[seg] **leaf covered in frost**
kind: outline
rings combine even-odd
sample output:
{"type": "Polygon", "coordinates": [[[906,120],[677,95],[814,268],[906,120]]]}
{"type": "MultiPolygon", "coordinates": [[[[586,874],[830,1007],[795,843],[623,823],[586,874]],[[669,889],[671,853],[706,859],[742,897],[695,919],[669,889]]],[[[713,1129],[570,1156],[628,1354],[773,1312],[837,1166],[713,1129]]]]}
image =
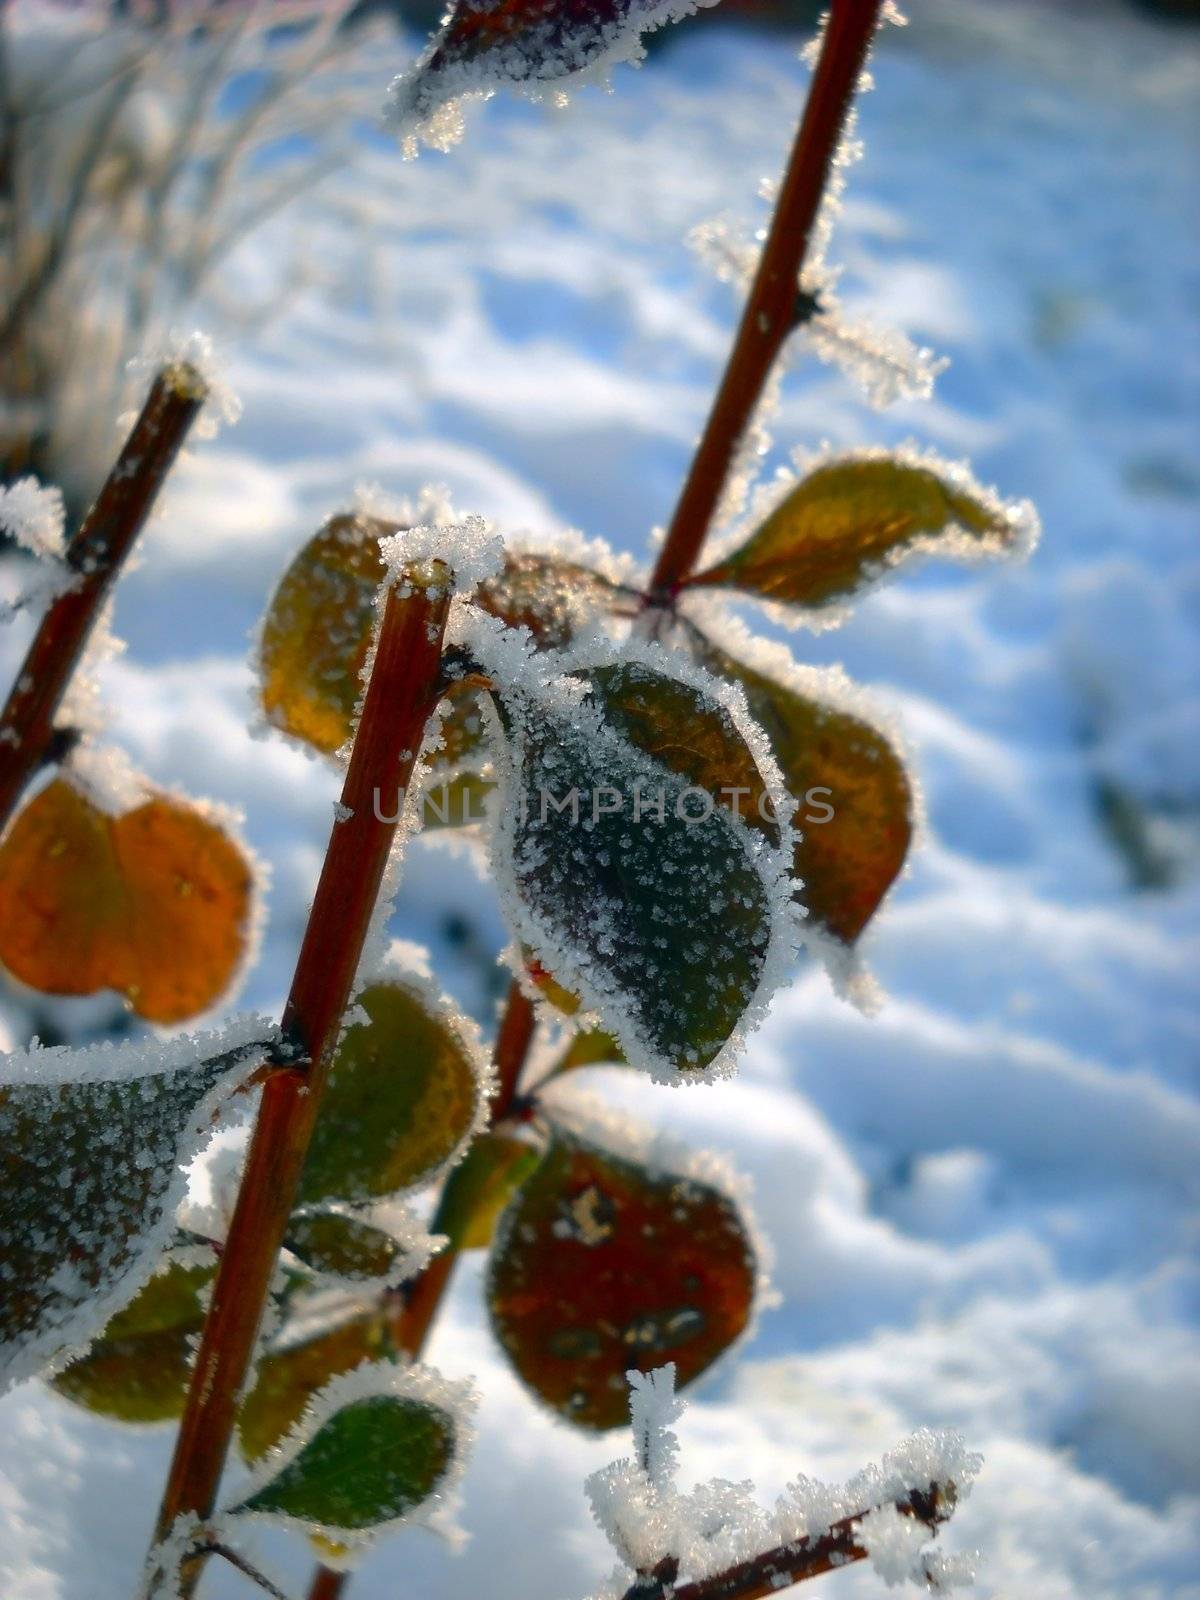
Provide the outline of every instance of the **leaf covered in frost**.
{"type": "Polygon", "coordinates": [[[216,1258],[195,1260],[190,1252],[178,1255],[168,1254],[132,1301],[111,1319],[83,1356],[71,1362],[49,1380],[58,1393],[89,1411],[126,1423],[151,1423],[180,1417],[186,1396],[195,1346],[205,1315],[204,1295],[216,1272],[216,1258]]]}
{"type": "Polygon", "coordinates": [[[165,1243],[184,1185],[183,1168],[211,1128],[217,1105],[252,1073],[273,1030],[264,1020],[250,1017],[194,1039],[131,1045],[100,1044],[80,1053],[61,1048],[20,1052],[0,1059],[0,1388],[33,1374],[95,1335],[140,1289],[165,1243]]]}
{"type": "Polygon", "coordinates": [[[412,119],[429,118],[440,106],[465,94],[486,94],[505,84],[531,88],[571,78],[585,71],[600,72],[623,60],[642,60],[641,34],[687,15],[717,0],[456,0],[416,67],[393,82],[390,93],[390,118],[404,132],[412,119]]]}
{"type": "Polygon", "coordinates": [[[606,1429],[625,1423],[628,1414],[626,1372],[675,1363],[681,1388],[703,1373],[748,1325],[755,1296],[756,1252],[749,1225],[735,1199],[707,1179],[665,1170],[614,1153],[572,1133],[556,1129],[543,1162],[522,1187],[501,1219],[488,1271],[487,1298],[493,1330],[520,1377],[533,1392],[564,1417],[586,1428],[606,1429]]]}
{"type": "Polygon", "coordinates": [[[559,649],[571,643],[582,627],[611,608],[618,591],[607,577],[590,567],[565,558],[537,552],[508,551],[501,571],[480,585],[473,596],[476,603],[507,626],[528,628],[536,649],[559,649]]]}
{"type": "Polygon", "coordinates": [[[410,976],[386,976],[369,983],[355,998],[365,1018],[347,1027],[339,1043],[300,1182],[301,1201],[379,1199],[419,1184],[456,1156],[482,1124],[488,1091],[488,1067],[471,1024],[425,984],[410,976]]]}
{"type": "Polygon", "coordinates": [[[159,793],[117,817],[103,811],[66,779],[55,779],[23,808],[0,844],[0,962],[19,980],[45,993],[84,996],[109,987],[123,995],[137,1015],[158,1023],[180,1022],[210,1008],[232,983],[242,963],[251,934],[255,879],[250,861],[220,823],[187,802],[159,793]]]}
{"type": "Polygon", "coordinates": [[[468,1386],[446,1382],[430,1369],[386,1364],[366,1365],[333,1380],[317,1394],[299,1426],[261,1462],[250,1485],[225,1514],[233,1518],[250,1517],[297,1527],[354,1549],[411,1521],[429,1520],[460,1472],[467,1435],[468,1386]]]}
{"type": "Polygon", "coordinates": [[[657,647],[628,645],[544,682],[498,689],[512,760],[506,797],[493,838],[493,861],[515,935],[560,986],[595,1011],[628,1060],[666,1082],[728,1072],[741,1039],[787,971],[793,935],[787,876],[791,853],[779,841],[791,808],[763,738],[744,715],[737,721],[714,679],[657,647]],[[753,825],[736,814],[723,790],[737,791],[757,812],[753,825]],[[772,802],[764,815],[756,806],[763,796],[772,802]]]}
{"type": "Polygon", "coordinates": [[[842,604],[907,558],[926,551],[965,559],[1027,549],[1036,530],[1036,519],[1028,504],[1007,505],[972,481],[962,468],[929,459],[879,453],[855,455],[822,463],[791,488],[747,540],[718,563],[688,580],[691,584],[733,588],[761,598],[818,610],[842,604]]]}
{"type": "Polygon", "coordinates": [[[800,829],[794,845],[793,869],[812,923],[846,945],[858,939],[905,862],[913,831],[913,795],[905,767],[889,740],[870,722],[819,694],[820,675],[814,671],[803,676],[795,667],[777,677],[751,667],[709,642],[703,648],[704,665],[741,685],[754,718],[766,733],[790,793],[798,799],[800,829]],[[817,692],[804,692],[805,681],[817,692]]]}

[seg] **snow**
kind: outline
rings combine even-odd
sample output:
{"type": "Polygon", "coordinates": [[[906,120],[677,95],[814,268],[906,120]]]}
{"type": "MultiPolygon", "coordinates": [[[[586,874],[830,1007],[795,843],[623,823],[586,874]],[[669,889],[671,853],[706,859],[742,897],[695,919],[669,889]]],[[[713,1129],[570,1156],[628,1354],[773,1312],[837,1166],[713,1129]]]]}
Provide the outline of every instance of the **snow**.
{"type": "MultiPolygon", "coordinates": [[[[632,1073],[594,1069],[589,1088],[693,1145],[721,1147],[751,1178],[783,1301],[676,1425],[687,1479],[755,1479],[767,1502],[801,1471],[837,1482],[920,1426],[960,1429],[987,1464],[942,1538],[951,1554],[977,1548],[981,1600],[1194,1600],[1200,1566],[1195,1231],[1199,1161],[1194,684],[1198,653],[1192,280],[1198,264],[1186,190],[1198,57],[1195,35],[1113,9],[919,0],[906,31],[882,35],[835,247],[844,309],[951,357],[932,401],[873,412],[834,369],[797,362],[772,425],[771,473],[793,448],[921,441],[1038,507],[1046,533],[1029,565],[906,572],[834,632],[787,640],[807,669],[840,664],[901,722],[927,796],[928,836],[870,935],[867,957],[891,998],[873,1021],[836,1000],[816,963],[805,966],[751,1042],[735,1080],[671,1096],[632,1073]],[[1173,867],[1166,888],[1138,890],[1094,809],[1098,775],[1136,797],[1173,867]]],[[[284,562],[361,480],[400,498],[441,480],[458,506],[537,546],[570,525],[644,561],[647,531],[666,520],[730,335],[731,292],[696,270],[682,239],[721,210],[761,223],[756,183],[779,172],[805,76],[786,39],[722,31],[718,21],[560,115],[495,98],[453,155],[402,166],[389,142],[338,183],[378,215],[369,241],[316,201],[246,244],[235,265],[253,302],[299,234],[340,298],[309,286],[262,332],[225,340],[243,421],[182,463],[119,594],[115,622],[130,649],[98,667],[118,738],[153,779],[244,807],[251,843],[274,867],[272,915],[246,1002],[277,1016],[327,833],[337,774],[248,729],[245,641],[284,562]]],[[[481,1388],[480,1435],[464,1477],[465,1553],[403,1535],[365,1560],[352,1596],[570,1600],[594,1589],[612,1562],[581,1485],[626,1445],[577,1436],[532,1406],[490,1341],[469,1259],[433,1338],[432,1359],[481,1388]]],[[[133,1588],[169,1453],[170,1430],[120,1430],[29,1384],[1,1403],[0,1589],[28,1600],[118,1600],[133,1588]]],[[[438,982],[487,1024],[504,977],[492,960],[507,935],[470,863],[419,843],[407,858],[394,929],[431,946],[438,982]]],[[[262,1533],[262,1565],[302,1594],[310,1559],[302,1540],[262,1533]]],[[[864,1562],[819,1580],[827,1600],[876,1600],[882,1580],[864,1562]]],[[[68,1002],[53,1015],[75,1037],[107,1020],[95,1003],[68,1002]]],[[[1,1027],[17,1042],[34,1030],[28,1003],[7,997],[1,1027]]],[[[28,629],[20,620],[0,633],[3,666],[15,669],[28,629]]],[[[212,1600],[236,1600],[245,1581],[213,1568],[212,1600]]]]}

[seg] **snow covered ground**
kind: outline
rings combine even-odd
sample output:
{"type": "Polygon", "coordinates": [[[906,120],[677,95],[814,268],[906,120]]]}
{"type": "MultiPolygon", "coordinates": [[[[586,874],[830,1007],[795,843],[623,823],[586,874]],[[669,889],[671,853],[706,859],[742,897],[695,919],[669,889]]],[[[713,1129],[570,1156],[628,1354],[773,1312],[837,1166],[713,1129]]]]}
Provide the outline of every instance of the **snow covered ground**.
{"type": "MultiPolygon", "coordinates": [[[[972,459],[981,479],[1038,502],[1045,539],[1027,569],[927,570],[873,597],[841,631],[791,640],[802,660],[841,662],[895,707],[927,792],[928,836],[876,928],[869,955],[890,1000],[867,1021],[807,970],[778,1002],[734,1083],[671,1093],[616,1072],[595,1075],[608,1099],[732,1157],[753,1180],[783,1302],[691,1405],[681,1426],[684,1477],[753,1478],[769,1496],[799,1471],[840,1478],[920,1424],[961,1427],[987,1466],[945,1542],[982,1549],[979,1593],[999,1600],[1151,1600],[1200,1595],[1200,1289],[1196,821],[1200,812],[1196,416],[1200,390],[1193,172],[1200,39],[1105,9],[1031,10],[1017,0],[914,0],[912,28],[886,36],[834,259],[846,261],[845,299],[952,357],[933,403],[871,413],[839,374],[810,362],[794,372],[775,432],[782,448],[914,438],[972,459]]],[[[250,738],[246,641],[274,577],[301,540],[364,480],[406,494],[432,478],[507,529],[579,528],[636,552],[667,515],[728,340],[733,302],[682,247],[687,230],[722,209],[755,218],[758,178],[777,174],[805,81],[791,41],[709,28],[558,114],[499,100],[472,115],[465,144],[407,167],[381,142],[341,186],[258,235],[236,263],[246,299],[268,293],[280,258],[298,242],[317,279],[228,357],[245,419],[186,462],[120,596],[116,624],[129,649],[103,671],[119,738],[156,779],[245,807],[248,835],[273,870],[270,928],[241,1004],[279,1006],[323,845],[337,777],[278,741],[250,738]],[[369,198],[379,214],[368,236],[338,222],[338,194],[369,198]]],[[[582,1496],[583,1477],[626,1446],[579,1437],[532,1408],[489,1340],[473,1270],[464,1270],[430,1350],[433,1362],[482,1386],[481,1437],[464,1486],[465,1553],[418,1532],[382,1548],[353,1582],[357,1598],[568,1600],[588,1594],[611,1564],[582,1496]]],[[[170,1431],[109,1428],[32,1384],[0,1403],[0,1593],[15,1600],[115,1600],[131,1591],[170,1447],[170,1431]]],[[[431,942],[453,988],[486,1018],[500,922],[467,864],[420,844],[406,874],[396,931],[431,942]]],[[[298,1590],[308,1559],[297,1543],[263,1537],[260,1560],[298,1590]]],[[[880,1578],[858,1568],[818,1580],[829,1600],[878,1594],[880,1578]]],[[[248,1596],[243,1578],[213,1566],[205,1595],[248,1596]]],[[[19,640],[0,638],[0,668],[15,664],[19,640]]]]}

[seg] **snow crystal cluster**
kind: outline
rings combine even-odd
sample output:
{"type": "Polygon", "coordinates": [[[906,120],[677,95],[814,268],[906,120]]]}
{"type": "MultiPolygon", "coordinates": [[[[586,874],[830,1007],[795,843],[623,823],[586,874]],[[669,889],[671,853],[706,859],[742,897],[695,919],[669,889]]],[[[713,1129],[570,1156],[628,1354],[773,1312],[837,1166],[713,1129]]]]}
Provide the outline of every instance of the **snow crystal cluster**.
{"type": "MultiPolygon", "coordinates": [[[[198,329],[187,332],[172,329],[164,341],[130,360],[125,367],[130,378],[142,385],[147,385],[162,368],[192,368],[200,375],[205,391],[203,408],[193,428],[193,437],[202,440],[213,440],[223,427],[236,425],[242,414],[242,402],[228,380],[211,336],[198,329]]],[[[137,413],[130,412],[121,417],[120,426],[128,428],[137,413]]]]}
{"type": "Polygon", "coordinates": [[[56,487],[42,485],[35,476],[29,475],[0,488],[0,532],[9,536],[20,547],[37,559],[37,573],[12,599],[0,600],[0,623],[23,610],[48,604],[71,587],[76,578],[65,563],[65,511],[61,491],[56,487]]]}
{"type": "Polygon", "coordinates": [[[468,592],[501,572],[504,560],[504,541],[481,516],[469,516],[457,523],[432,522],[405,529],[380,541],[380,552],[393,585],[401,585],[399,592],[405,593],[406,574],[421,566],[436,562],[444,564],[453,574],[454,586],[459,592],[468,592]]]}
{"type": "Polygon", "coordinates": [[[670,1364],[650,1373],[628,1372],[635,1453],[591,1475],[584,1486],[595,1518],[623,1563],[596,1600],[614,1600],[667,1557],[678,1563],[677,1583],[694,1582],[715,1576],[740,1563],[778,1551],[780,1587],[788,1587],[788,1559],[802,1555],[804,1544],[845,1523],[845,1561],[865,1555],[885,1584],[911,1583],[945,1589],[973,1581],[972,1558],[950,1557],[929,1548],[931,1527],[900,1508],[936,1489],[948,1504],[966,1495],[983,1462],[953,1433],[918,1432],[881,1461],[839,1486],[798,1478],[770,1510],[756,1503],[751,1483],[714,1480],[683,1492],[677,1485],[678,1442],[672,1428],[684,1409],[675,1393],[675,1367],[670,1364]]]}

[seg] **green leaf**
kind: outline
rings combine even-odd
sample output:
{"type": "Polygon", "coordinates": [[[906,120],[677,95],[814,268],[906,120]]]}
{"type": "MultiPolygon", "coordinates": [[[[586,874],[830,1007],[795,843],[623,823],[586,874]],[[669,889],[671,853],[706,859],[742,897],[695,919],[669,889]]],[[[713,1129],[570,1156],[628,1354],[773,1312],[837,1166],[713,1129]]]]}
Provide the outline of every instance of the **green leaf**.
{"type": "Polygon", "coordinates": [[[995,554],[1015,547],[1033,528],[1027,507],[1007,507],[953,470],[882,455],[836,460],[816,468],[793,488],[744,544],[720,562],[690,579],[691,584],[734,588],[761,598],[818,608],[843,602],[867,583],[925,546],[946,555],[995,554]]]}
{"type": "Polygon", "coordinates": [[[392,1353],[383,1311],[375,1308],[367,1312],[358,1311],[305,1340],[266,1352],[256,1366],[254,1384],[240,1404],[237,1421],[238,1440],[244,1457],[252,1463],[260,1459],[298,1424],[314,1396],[334,1379],[368,1362],[376,1362],[392,1353]]]}
{"type": "Polygon", "coordinates": [[[281,1522],[354,1545],[413,1520],[457,1471],[462,1430],[462,1386],[447,1385],[426,1369],[382,1365],[362,1368],[334,1380],[317,1396],[301,1427],[284,1442],[279,1455],[265,1460],[248,1492],[226,1514],[281,1522]]]}
{"type": "Polygon", "coordinates": [[[487,1132],[474,1141],[464,1158],[447,1176],[431,1231],[449,1235],[451,1249],[462,1250],[487,1247],[491,1241],[499,1215],[514,1193],[538,1165],[540,1153],[530,1145],[495,1132],[487,1132]]]}
{"type": "Polygon", "coordinates": [[[216,1254],[208,1263],[168,1256],[131,1302],[114,1316],[86,1352],[48,1380],[58,1393],[87,1410],[125,1423],[151,1423],[180,1417],[186,1397],[196,1339],[204,1321],[203,1293],[216,1273],[216,1254]]]}
{"type": "Polygon", "coordinates": [[[627,1369],[650,1370],[674,1360],[681,1388],[708,1368],[749,1323],[755,1293],[756,1255],[748,1224],[735,1201],[705,1177],[659,1170],[557,1129],[546,1156],[502,1216],[488,1270],[487,1299],[493,1330],[521,1379],[541,1399],[567,1419],[585,1428],[606,1429],[628,1423],[627,1369]]]}
{"type": "MultiPolygon", "coordinates": [[[[742,685],[752,715],[766,733],[788,789],[799,803],[793,871],[803,885],[801,897],[814,924],[846,945],[856,942],[903,866],[913,831],[913,796],[906,769],[888,739],[868,721],[798,686],[794,665],[784,675],[793,681],[783,681],[751,668],[706,640],[701,651],[706,667],[742,685]]],[[[820,674],[808,674],[815,690],[820,686],[820,674]]]]}
{"type": "Polygon", "coordinates": [[[368,1020],[348,1027],[339,1045],[301,1180],[300,1201],[306,1204],[328,1200],[359,1201],[382,1198],[423,1182],[454,1157],[479,1124],[484,1109],[486,1067],[466,1022],[421,986],[401,978],[385,978],[369,984],[356,998],[368,1020]]]}
{"type": "Polygon", "coordinates": [[[493,853],[514,933],[562,987],[596,1012],[629,1061],[664,1081],[728,1068],[726,1046],[785,970],[790,934],[785,915],[787,859],[768,834],[736,819],[715,790],[763,783],[748,746],[723,704],[697,684],[678,682],[664,670],[672,658],[658,651],[659,666],[606,660],[571,675],[594,689],[582,704],[551,682],[544,694],[512,693],[502,705],[516,760],[513,788],[498,816],[493,853]]]}
{"type": "Polygon", "coordinates": [[[341,1211],[312,1209],[294,1214],[289,1223],[284,1245],[301,1261],[315,1272],[349,1280],[366,1280],[386,1279],[407,1254],[403,1245],[383,1229],[341,1211]]]}
{"type": "Polygon", "coordinates": [[[83,1345],[140,1290],[168,1240],[172,1214],[184,1188],[182,1167],[212,1130],[216,1106],[252,1073],[264,1050],[251,1036],[270,1037],[270,1025],[257,1019],[244,1020],[223,1030],[193,1039],[98,1045],[82,1052],[60,1049],[13,1052],[0,1065],[0,1390],[37,1372],[59,1353],[83,1345]]]}

